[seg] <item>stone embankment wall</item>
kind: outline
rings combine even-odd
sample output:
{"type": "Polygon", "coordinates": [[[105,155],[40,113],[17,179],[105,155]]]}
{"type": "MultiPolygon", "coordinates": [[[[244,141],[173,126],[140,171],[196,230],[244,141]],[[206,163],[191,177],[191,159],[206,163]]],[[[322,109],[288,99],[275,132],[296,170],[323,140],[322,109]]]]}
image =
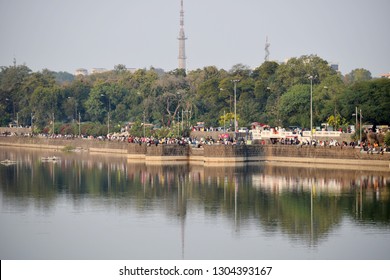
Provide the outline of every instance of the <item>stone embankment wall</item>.
{"type": "Polygon", "coordinates": [[[202,148],[193,148],[188,146],[172,145],[153,145],[149,146],[136,144],[131,144],[124,142],[104,141],[80,139],[61,139],[18,137],[0,137],[0,146],[11,146],[33,148],[61,150],[66,147],[88,150],[89,152],[114,154],[129,158],[138,159],[143,159],[151,161],[196,161],[204,163],[215,163],[259,161],[285,162],[296,163],[340,164],[359,165],[390,167],[390,153],[378,154],[369,154],[366,152],[361,152],[359,148],[345,147],[324,147],[277,145],[235,145],[231,146],[221,145],[207,145],[202,148]]]}
{"type": "Polygon", "coordinates": [[[267,147],[263,160],[282,163],[306,165],[308,167],[319,167],[336,169],[340,167],[358,170],[390,171],[390,153],[384,153],[384,154],[361,152],[359,148],[345,147],[328,147],[298,146],[271,145],[267,147]]]}
{"type": "Polygon", "coordinates": [[[288,157],[311,158],[318,158],[341,159],[350,159],[383,160],[390,160],[390,153],[384,153],[383,155],[376,153],[371,154],[366,152],[361,152],[359,148],[345,147],[333,147],[329,146],[325,147],[299,146],[277,145],[269,145],[266,150],[265,155],[269,157],[288,157]]]}

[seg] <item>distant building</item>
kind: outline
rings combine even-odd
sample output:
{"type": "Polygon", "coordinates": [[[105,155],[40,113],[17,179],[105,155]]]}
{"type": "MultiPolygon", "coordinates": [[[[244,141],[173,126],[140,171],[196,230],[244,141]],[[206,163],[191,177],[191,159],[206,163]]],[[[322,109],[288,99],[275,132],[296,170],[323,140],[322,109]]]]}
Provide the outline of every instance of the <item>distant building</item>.
{"type": "Polygon", "coordinates": [[[380,76],[381,78],[385,78],[390,79],[390,72],[386,74],[381,74],[380,76]]]}
{"type": "MultiPolygon", "coordinates": [[[[105,68],[92,68],[89,73],[88,70],[84,68],[80,68],[75,70],[75,76],[82,75],[82,76],[86,76],[90,74],[98,74],[107,72],[112,71],[105,68]]],[[[140,68],[126,68],[126,71],[128,71],[131,73],[135,73],[140,68]]],[[[153,69],[158,73],[164,73],[164,70],[159,68],[155,68],[157,69],[153,69]]]]}
{"type": "Polygon", "coordinates": [[[91,70],[91,74],[97,74],[107,72],[108,70],[104,68],[92,68],[91,70]]]}
{"type": "Polygon", "coordinates": [[[75,76],[81,75],[83,76],[87,76],[88,74],[88,70],[83,68],[78,68],[80,69],[76,69],[75,74],[75,76]]]}
{"type": "Polygon", "coordinates": [[[339,64],[337,63],[330,63],[329,65],[331,69],[335,70],[337,73],[339,70],[339,64]]]}

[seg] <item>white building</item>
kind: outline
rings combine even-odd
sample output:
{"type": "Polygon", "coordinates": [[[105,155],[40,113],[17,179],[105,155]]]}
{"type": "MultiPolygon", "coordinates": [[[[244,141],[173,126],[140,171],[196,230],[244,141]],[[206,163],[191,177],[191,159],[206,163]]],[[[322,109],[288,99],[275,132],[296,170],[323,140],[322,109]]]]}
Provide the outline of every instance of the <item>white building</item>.
{"type": "Polygon", "coordinates": [[[83,68],[78,68],[80,69],[76,69],[75,74],[75,76],[81,75],[83,76],[87,76],[88,74],[88,70],[83,68]]]}
{"type": "Polygon", "coordinates": [[[92,68],[91,70],[91,74],[95,74],[107,72],[108,70],[104,68],[92,68]]]}

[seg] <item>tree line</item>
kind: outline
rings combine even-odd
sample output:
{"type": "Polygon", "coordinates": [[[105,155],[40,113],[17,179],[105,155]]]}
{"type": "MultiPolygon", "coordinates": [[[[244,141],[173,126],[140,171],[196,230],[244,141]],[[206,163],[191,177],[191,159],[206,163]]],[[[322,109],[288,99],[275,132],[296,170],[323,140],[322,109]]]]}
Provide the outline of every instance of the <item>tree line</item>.
{"type": "Polygon", "coordinates": [[[349,124],[355,124],[355,107],[362,111],[363,123],[378,124],[390,124],[390,79],[372,79],[370,71],[363,69],[356,69],[344,76],[332,69],[325,60],[315,55],[307,55],[293,58],[282,64],[271,61],[266,61],[254,70],[242,64],[234,65],[229,71],[212,66],[187,72],[181,69],[162,73],[153,68],[129,72],[124,65],[116,65],[112,71],[84,76],[75,76],[64,72],[56,73],[47,69],[34,73],[25,65],[1,66],[0,77],[0,125],[5,126],[16,122],[20,125],[33,125],[36,132],[51,132],[52,123],[67,124],[71,127],[81,121],[83,133],[90,127],[101,124],[100,131],[95,133],[107,133],[107,124],[111,132],[118,131],[126,122],[149,123],[162,128],[173,129],[179,123],[185,123],[185,128],[200,122],[212,127],[233,126],[235,100],[239,126],[249,127],[252,122],[259,122],[274,126],[298,126],[304,128],[310,128],[310,96],[313,92],[313,125],[318,127],[323,123],[330,123],[334,128],[345,127],[349,124]],[[237,81],[235,96],[233,79],[237,81]]]}

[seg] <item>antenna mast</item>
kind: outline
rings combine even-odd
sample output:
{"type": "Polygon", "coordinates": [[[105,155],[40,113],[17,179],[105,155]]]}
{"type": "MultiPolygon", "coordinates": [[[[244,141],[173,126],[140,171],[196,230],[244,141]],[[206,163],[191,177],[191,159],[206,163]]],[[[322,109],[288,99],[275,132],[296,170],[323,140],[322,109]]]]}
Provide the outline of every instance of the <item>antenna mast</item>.
{"type": "Polygon", "coordinates": [[[264,59],[265,61],[269,61],[269,57],[270,53],[269,51],[270,43],[268,41],[268,36],[266,36],[265,51],[265,55],[264,59]]]}
{"type": "Polygon", "coordinates": [[[178,39],[179,41],[179,48],[178,65],[178,69],[186,69],[186,64],[185,45],[185,41],[187,38],[185,37],[184,26],[184,17],[183,0],[181,0],[180,20],[180,30],[178,39]]]}

